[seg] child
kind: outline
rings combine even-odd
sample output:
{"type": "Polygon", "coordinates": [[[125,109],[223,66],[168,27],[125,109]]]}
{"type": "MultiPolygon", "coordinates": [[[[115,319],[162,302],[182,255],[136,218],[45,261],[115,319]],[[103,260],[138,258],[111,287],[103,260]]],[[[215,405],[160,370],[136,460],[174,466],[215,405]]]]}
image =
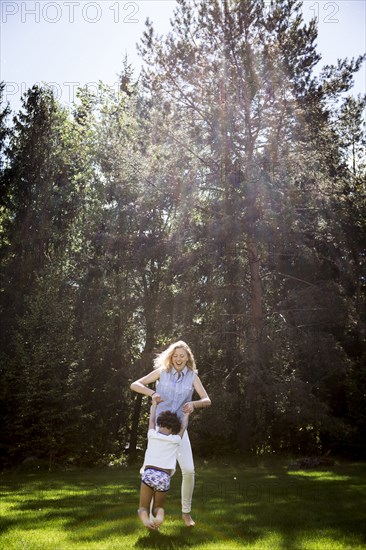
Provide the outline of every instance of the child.
{"type": "Polygon", "coordinates": [[[148,445],[145,454],[144,462],[141,471],[140,501],[139,504],[138,515],[144,526],[150,529],[158,529],[164,520],[164,507],[165,495],[170,487],[170,480],[175,471],[178,449],[185,431],[187,427],[189,414],[185,413],[181,422],[177,414],[170,411],[164,411],[158,417],[156,422],[157,428],[155,430],[155,423],[157,400],[153,399],[150,414],[148,436],[148,445]],[[149,515],[150,507],[153,500],[153,514],[156,519],[150,520],[149,515]]]}

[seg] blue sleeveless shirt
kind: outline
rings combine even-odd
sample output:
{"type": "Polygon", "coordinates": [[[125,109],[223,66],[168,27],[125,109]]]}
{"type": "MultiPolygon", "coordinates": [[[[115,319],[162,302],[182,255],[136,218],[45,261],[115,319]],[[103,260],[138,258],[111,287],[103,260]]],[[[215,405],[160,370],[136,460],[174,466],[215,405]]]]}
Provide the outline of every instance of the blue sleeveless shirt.
{"type": "Polygon", "coordinates": [[[194,386],[193,386],[196,373],[186,366],[185,366],[179,374],[173,367],[169,372],[165,370],[160,370],[160,378],[156,382],[156,390],[164,401],[158,404],[156,413],[157,417],[161,412],[168,410],[176,412],[181,420],[183,416],[182,408],[185,403],[192,400],[194,386]]]}

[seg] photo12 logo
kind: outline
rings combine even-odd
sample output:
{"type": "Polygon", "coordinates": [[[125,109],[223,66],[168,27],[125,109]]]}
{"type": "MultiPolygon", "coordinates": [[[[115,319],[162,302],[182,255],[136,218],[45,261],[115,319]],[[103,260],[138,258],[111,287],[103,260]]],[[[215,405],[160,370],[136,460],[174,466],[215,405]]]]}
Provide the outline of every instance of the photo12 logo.
{"type": "MultiPolygon", "coordinates": [[[[91,82],[85,83],[69,81],[60,83],[54,82],[35,82],[31,85],[29,85],[25,82],[9,82],[4,83],[2,103],[9,102],[16,98],[20,98],[25,92],[33,86],[46,87],[52,91],[54,98],[68,104],[73,104],[77,98],[77,93],[80,88],[84,88],[97,97],[100,97],[102,93],[100,82],[91,82]]],[[[104,89],[108,89],[109,94],[113,95],[117,98],[120,97],[121,91],[120,83],[118,81],[110,85],[104,84],[104,89]]]]}
{"type": "MultiPolygon", "coordinates": [[[[324,1],[303,0],[302,12],[306,15],[308,15],[319,23],[339,23],[338,17],[336,17],[340,10],[340,6],[338,2],[323,0],[324,1]]],[[[281,9],[276,3],[271,0],[264,0],[264,14],[267,16],[273,16],[276,11],[277,10],[281,9]]],[[[295,21],[297,15],[295,10],[289,17],[289,21],[295,21]]]]}
{"type": "Polygon", "coordinates": [[[105,1],[97,2],[83,1],[66,1],[62,2],[52,1],[48,2],[10,1],[5,1],[1,3],[1,21],[4,25],[16,19],[24,24],[29,23],[39,23],[43,22],[55,24],[61,21],[72,23],[79,20],[92,24],[98,23],[103,17],[114,23],[139,23],[138,15],[139,7],[137,2],[123,2],[119,1],[111,2],[105,1]]]}

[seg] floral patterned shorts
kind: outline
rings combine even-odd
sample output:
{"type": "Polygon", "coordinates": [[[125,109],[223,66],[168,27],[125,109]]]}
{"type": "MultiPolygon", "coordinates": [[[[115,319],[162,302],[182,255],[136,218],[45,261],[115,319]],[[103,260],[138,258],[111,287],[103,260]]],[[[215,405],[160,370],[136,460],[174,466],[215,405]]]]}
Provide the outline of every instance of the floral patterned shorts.
{"type": "Polygon", "coordinates": [[[170,487],[170,475],[163,471],[151,468],[144,469],[141,479],[143,483],[144,483],[155,491],[159,491],[164,492],[168,491],[170,487]]]}

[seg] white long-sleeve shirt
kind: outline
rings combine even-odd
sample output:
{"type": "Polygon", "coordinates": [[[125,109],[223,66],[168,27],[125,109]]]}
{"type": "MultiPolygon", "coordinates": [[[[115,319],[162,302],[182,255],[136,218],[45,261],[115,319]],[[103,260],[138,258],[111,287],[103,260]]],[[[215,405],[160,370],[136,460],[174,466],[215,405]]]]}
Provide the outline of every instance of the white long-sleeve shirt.
{"type": "Polygon", "coordinates": [[[178,450],[181,443],[181,436],[172,434],[166,436],[154,429],[149,429],[148,434],[148,443],[141,472],[142,473],[146,465],[154,466],[158,468],[169,469],[172,476],[175,472],[178,450]]]}

